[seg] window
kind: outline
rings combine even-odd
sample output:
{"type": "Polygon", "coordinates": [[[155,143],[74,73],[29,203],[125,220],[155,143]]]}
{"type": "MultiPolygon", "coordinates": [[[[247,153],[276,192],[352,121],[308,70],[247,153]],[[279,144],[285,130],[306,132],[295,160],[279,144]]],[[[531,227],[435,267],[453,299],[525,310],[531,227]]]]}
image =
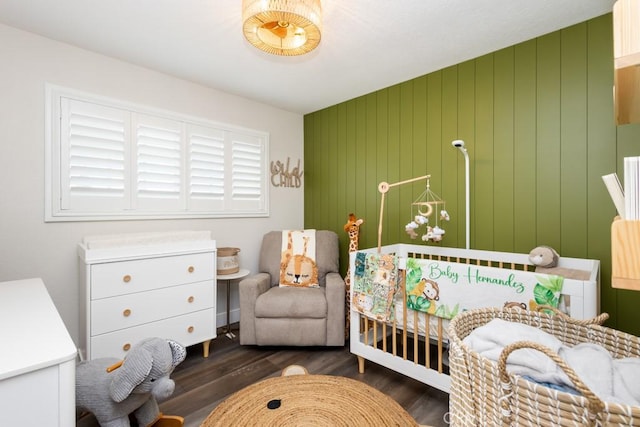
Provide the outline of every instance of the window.
{"type": "Polygon", "coordinates": [[[176,218],[237,217],[268,216],[268,133],[191,118],[85,94],[47,84],[46,163],[46,221],[176,218]]]}

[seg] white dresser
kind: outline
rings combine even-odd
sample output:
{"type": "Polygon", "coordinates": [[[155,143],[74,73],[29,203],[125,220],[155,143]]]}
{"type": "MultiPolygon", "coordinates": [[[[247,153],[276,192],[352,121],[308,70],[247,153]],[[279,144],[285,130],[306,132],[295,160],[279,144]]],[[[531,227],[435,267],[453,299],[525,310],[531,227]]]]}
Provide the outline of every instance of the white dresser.
{"type": "Polygon", "coordinates": [[[75,425],[75,362],[77,350],[48,293],[41,279],[35,278],[0,283],[0,340],[2,347],[0,354],[0,426],[23,426],[27,427],[54,426],[66,427],[75,425]]]}
{"type": "Polygon", "coordinates": [[[203,343],[204,356],[208,357],[210,340],[216,338],[216,242],[210,238],[210,232],[170,232],[90,237],[79,244],[79,254],[81,261],[81,299],[83,306],[81,313],[81,337],[80,348],[86,360],[104,357],[123,358],[132,345],[146,337],[160,337],[174,340],[186,346],[203,343]]]}

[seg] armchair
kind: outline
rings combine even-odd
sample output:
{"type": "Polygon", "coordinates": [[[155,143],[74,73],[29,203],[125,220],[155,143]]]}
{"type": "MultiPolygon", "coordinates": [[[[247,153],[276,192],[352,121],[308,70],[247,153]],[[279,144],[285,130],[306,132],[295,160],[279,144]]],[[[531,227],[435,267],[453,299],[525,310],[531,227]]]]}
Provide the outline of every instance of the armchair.
{"type": "Polygon", "coordinates": [[[240,305],[240,344],[245,345],[331,346],[345,346],[345,283],[339,272],[339,253],[338,236],[334,231],[316,230],[316,261],[320,288],[279,287],[281,252],[282,254],[282,231],[272,231],[264,235],[259,258],[259,273],[244,279],[239,283],[240,305]]]}

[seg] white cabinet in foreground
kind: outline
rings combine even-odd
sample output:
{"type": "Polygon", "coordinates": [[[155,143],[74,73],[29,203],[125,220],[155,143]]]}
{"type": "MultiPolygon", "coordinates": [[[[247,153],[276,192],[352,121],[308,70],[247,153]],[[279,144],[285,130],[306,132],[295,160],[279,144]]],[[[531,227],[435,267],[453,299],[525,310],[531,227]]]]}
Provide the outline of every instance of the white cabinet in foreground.
{"type": "Polygon", "coordinates": [[[65,427],[75,425],[75,362],[77,350],[48,293],[42,280],[37,278],[0,283],[0,340],[3,344],[0,354],[0,424],[8,426],[22,426],[26,427],[55,426],[65,427]]]}

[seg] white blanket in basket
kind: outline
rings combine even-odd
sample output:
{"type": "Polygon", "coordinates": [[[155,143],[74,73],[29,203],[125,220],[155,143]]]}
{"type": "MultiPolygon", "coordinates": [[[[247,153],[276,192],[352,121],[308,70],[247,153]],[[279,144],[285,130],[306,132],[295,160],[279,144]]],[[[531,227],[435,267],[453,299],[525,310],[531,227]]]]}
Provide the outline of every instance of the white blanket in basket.
{"type": "MultiPolygon", "coordinates": [[[[640,406],[640,358],[630,358],[614,359],[606,349],[594,343],[582,343],[570,348],[554,336],[540,329],[516,322],[510,322],[497,318],[484,325],[479,327],[463,339],[463,343],[480,355],[494,361],[498,360],[504,347],[518,341],[532,341],[550,348],[562,358],[576,373],[586,386],[604,401],[636,406],[640,406]]],[[[528,377],[537,382],[572,388],[576,387],[565,373],[547,356],[535,349],[520,349],[512,352],[507,361],[507,370],[512,373],[528,377]]]]}

